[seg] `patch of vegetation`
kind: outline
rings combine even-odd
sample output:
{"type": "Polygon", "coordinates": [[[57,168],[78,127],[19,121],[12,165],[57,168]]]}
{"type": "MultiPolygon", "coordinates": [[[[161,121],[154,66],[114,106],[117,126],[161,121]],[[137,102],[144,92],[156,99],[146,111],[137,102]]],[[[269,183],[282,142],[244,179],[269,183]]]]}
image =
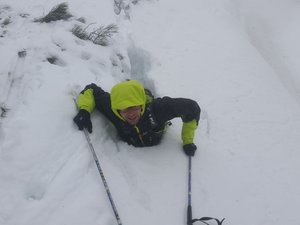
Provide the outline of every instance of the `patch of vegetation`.
{"type": "Polygon", "coordinates": [[[4,19],[4,20],[1,24],[2,27],[6,26],[12,22],[9,16],[8,18],[4,19]]]}
{"type": "Polygon", "coordinates": [[[9,109],[4,106],[0,106],[0,118],[5,118],[7,115],[7,113],[9,109]]]}
{"type": "Polygon", "coordinates": [[[67,3],[62,3],[52,8],[52,10],[45,16],[34,20],[34,22],[47,23],[49,23],[53,21],[64,20],[68,20],[68,19],[73,16],[68,12],[68,7],[67,3]]]}
{"type": "Polygon", "coordinates": [[[23,18],[28,18],[30,15],[31,14],[25,13],[20,13],[19,16],[23,18]]]}
{"type": "Polygon", "coordinates": [[[84,40],[88,40],[88,36],[89,36],[88,32],[85,30],[89,27],[88,26],[85,28],[80,27],[82,26],[76,25],[72,28],[72,30],[71,31],[73,35],[74,35],[80,39],[84,40]]]}
{"type": "Polygon", "coordinates": [[[3,11],[11,11],[12,8],[8,5],[0,5],[0,12],[3,11]]]}
{"type": "Polygon", "coordinates": [[[86,19],[83,17],[81,17],[76,20],[84,24],[86,23],[86,19]]]}
{"type": "Polygon", "coordinates": [[[54,55],[47,57],[46,60],[51,64],[59,66],[65,66],[66,64],[65,62],[56,56],[52,56],[54,55]]]}
{"type": "Polygon", "coordinates": [[[18,52],[18,56],[19,58],[23,58],[26,57],[27,53],[25,49],[23,50],[22,50],[18,52]]]}
{"type": "Polygon", "coordinates": [[[0,33],[0,38],[6,37],[5,36],[7,32],[8,31],[4,30],[0,33]]]}
{"type": "Polygon", "coordinates": [[[47,61],[51,64],[56,64],[56,63],[58,60],[58,58],[54,56],[49,56],[51,57],[47,57],[47,61]]]}
{"type": "Polygon", "coordinates": [[[101,26],[98,28],[90,32],[87,31],[89,25],[84,28],[78,25],[75,25],[71,31],[75,36],[83,40],[87,40],[91,41],[95,44],[103,46],[107,46],[109,44],[109,40],[111,39],[114,34],[118,32],[118,28],[117,25],[113,24],[111,24],[107,26],[101,26]]]}

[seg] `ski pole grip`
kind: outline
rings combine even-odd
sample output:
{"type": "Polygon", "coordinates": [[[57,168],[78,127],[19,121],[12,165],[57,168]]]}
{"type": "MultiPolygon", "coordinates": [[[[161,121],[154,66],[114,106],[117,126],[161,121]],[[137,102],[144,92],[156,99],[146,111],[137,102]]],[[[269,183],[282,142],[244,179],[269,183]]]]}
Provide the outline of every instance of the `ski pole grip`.
{"type": "Polygon", "coordinates": [[[190,205],[188,205],[187,210],[187,225],[192,225],[193,224],[192,219],[192,206],[190,205]]]}

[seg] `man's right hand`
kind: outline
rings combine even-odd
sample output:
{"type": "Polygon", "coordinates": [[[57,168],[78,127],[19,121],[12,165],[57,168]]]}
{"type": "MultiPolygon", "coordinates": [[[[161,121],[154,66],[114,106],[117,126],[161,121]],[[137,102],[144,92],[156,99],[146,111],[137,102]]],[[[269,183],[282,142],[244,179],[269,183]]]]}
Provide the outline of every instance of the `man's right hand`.
{"type": "Polygon", "coordinates": [[[92,123],[90,117],[90,113],[86,110],[83,109],[79,110],[78,114],[74,117],[73,121],[75,122],[79,129],[80,130],[84,130],[82,129],[87,128],[88,132],[91,133],[92,133],[92,123]]]}

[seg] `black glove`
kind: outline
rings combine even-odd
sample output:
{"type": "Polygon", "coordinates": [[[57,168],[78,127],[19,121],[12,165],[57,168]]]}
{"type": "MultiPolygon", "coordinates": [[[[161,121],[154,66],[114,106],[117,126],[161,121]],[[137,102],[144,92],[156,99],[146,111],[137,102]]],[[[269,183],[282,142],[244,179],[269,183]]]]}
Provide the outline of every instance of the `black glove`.
{"type": "Polygon", "coordinates": [[[189,143],[191,144],[187,144],[183,146],[183,149],[186,155],[189,156],[194,156],[195,152],[197,148],[197,146],[193,143],[189,143]]]}
{"type": "Polygon", "coordinates": [[[80,130],[84,130],[82,129],[87,128],[88,132],[91,133],[92,133],[92,123],[90,117],[90,113],[87,111],[83,109],[82,109],[80,110],[79,110],[78,114],[74,117],[73,121],[75,122],[79,129],[80,130]]]}

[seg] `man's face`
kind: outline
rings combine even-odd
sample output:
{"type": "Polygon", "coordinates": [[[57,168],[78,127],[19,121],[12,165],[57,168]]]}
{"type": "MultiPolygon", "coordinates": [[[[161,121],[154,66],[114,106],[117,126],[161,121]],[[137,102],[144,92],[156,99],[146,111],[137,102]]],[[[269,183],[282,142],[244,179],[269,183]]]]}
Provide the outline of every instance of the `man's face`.
{"type": "Polygon", "coordinates": [[[131,125],[136,125],[138,122],[141,116],[141,108],[142,110],[141,106],[134,106],[132,107],[127,108],[123,110],[121,110],[119,111],[122,117],[131,125]]]}

